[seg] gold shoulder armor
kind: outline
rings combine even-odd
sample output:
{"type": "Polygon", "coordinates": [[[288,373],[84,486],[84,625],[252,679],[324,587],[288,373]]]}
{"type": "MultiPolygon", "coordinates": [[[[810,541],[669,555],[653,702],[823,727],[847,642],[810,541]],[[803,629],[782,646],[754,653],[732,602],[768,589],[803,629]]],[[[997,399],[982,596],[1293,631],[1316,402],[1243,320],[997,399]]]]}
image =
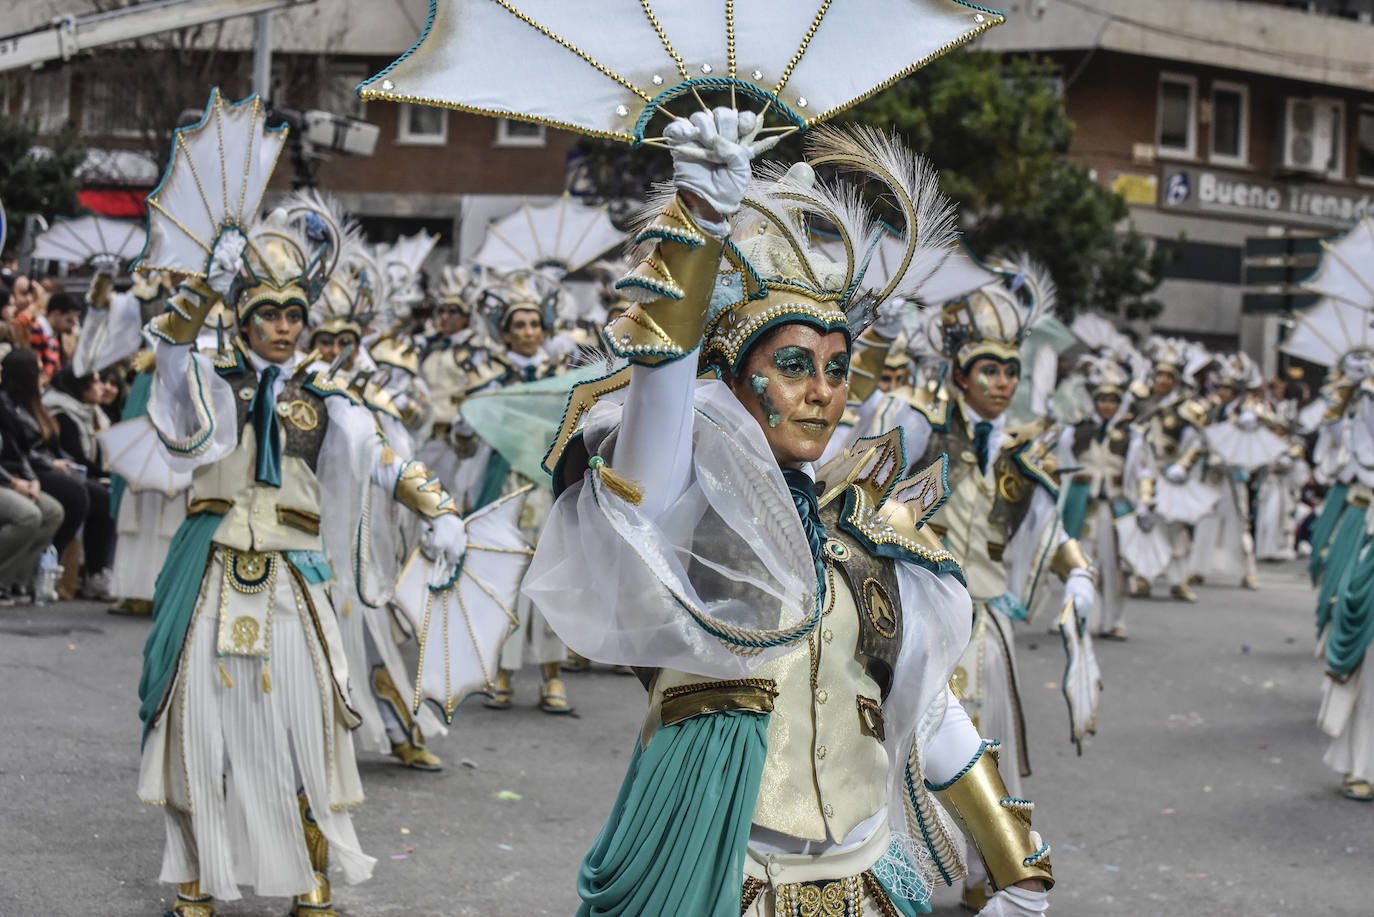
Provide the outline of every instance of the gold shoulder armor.
{"type": "Polygon", "coordinates": [[[1197,427],[1203,427],[1206,423],[1208,410],[1206,402],[1199,398],[1190,398],[1182,402],[1177,409],[1179,416],[1190,425],[1197,427]]]}

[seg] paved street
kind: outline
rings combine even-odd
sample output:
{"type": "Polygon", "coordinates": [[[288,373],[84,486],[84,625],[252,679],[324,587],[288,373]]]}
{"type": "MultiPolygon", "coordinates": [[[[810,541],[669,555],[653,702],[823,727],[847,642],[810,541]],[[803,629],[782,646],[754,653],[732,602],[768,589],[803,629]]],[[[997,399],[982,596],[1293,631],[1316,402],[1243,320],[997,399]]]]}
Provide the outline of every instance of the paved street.
{"type": "MultiPolygon", "coordinates": [[[[1053,913],[1061,915],[1368,915],[1374,808],[1340,799],[1335,776],[1320,763],[1324,742],[1314,725],[1322,675],[1312,651],[1312,595],[1295,564],[1262,568],[1260,593],[1203,586],[1196,607],[1160,601],[1133,602],[1129,614],[1130,641],[1097,645],[1107,685],[1099,733],[1079,759],[1067,739],[1067,718],[1058,688],[1064,653],[1042,623],[1024,628],[1018,641],[1035,773],[1025,787],[1038,804],[1035,824],[1054,847],[1053,913]]],[[[532,669],[518,682],[517,709],[503,713],[477,708],[462,711],[451,734],[433,744],[449,766],[439,775],[405,772],[374,756],[361,765],[369,800],[355,818],[364,848],[379,860],[372,882],[335,891],[345,915],[568,915],[575,909],[574,873],[614,797],[641,714],[644,695],[636,679],[604,671],[567,677],[577,717],[554,718],[535,711],[536,683],[532,669]]],[[[161,815],[135,800],[139,729],[136,692],[146,621],[111,616],[92,604],[0,609],[0,727],[7,738],[0,755],[0,915],[160,915],[169,890],[156,882],[162,844],[161,815]]],[[[251,899],[219,908],[226,917],[285,914],[284,900],[251,899]]],[[[961,913],[944,891],[935,913],[961,913]]]]}

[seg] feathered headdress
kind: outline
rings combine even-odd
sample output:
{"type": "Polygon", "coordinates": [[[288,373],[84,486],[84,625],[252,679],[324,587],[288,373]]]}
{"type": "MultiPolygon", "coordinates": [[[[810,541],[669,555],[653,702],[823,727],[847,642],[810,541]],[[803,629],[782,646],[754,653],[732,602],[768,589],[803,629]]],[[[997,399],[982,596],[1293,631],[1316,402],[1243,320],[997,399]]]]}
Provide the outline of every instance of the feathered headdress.
{"type": "Polygon", "coordinates": [[[283,209],[303,227],[309,238],[337,238],[338,254],[333,260],[333,267],[312,307],[312,334],[353,332],[360,340],[377,313],[379,299],[380,271],[367,248],[360,226],[346,217],[337,199],[310,190],[295,193],[283,205],[283,209]]]}
{"type": "Polygon", "coordinates": [[[374,257],[382,272],[386,293],[386,305],[395,320],[405,320],[409,318],[411,311],[424,300],[422,265],[439,241],[438,237],[424,230],[413,235],[400,237],[394,244],[377,246],[374,257]]]}
{"type": "Polygon", "coordinates": [[[926,324],[926,332],[932,347],[946,356],[959,370],[967,370],[975,360],[986,357],[1007,362],[1020,362],[1022,342],[1038,322],[1051,315],[1057,300],[1057,291],[1054,282],[1045,268],[1023,254],[1013,259],[989,258],[985,267],[1000,275],[1000,279],[943,305],[926,324]]]}
{"type": "Polygon", "coordinates": [[[499,333],[504,331],[512,315],[518,311],[534,311],[539,314],[546,330],[552,328],[559,312],[561,301],[570,295],[558,281],[539,271],[521,269],[502,275],[482,290],[483,307],[493,328],[499,333]]]}
{"type": "Polygon", "coordinates": [[[1124,397],[1127,387],[1131,380],[1131,375],[1128,369],[1119,362],[1109,357],[1090,354],[1082,357],[1079,362],[1079,367],[1083,371],[1090,389],[1094,397],[1115,395],[1119,399],[1124,397]]]}
{"type": "Polygon", "coordinates": [[[444,305],[456,306],[465,314],[470,314],[479,293],[477,274],[468,265],[447,265],[441,268],[438,290],[439,302],[444,305]]]}
{"type": "Polygon", "coordinates": [[[245,231],[248,242],[244,252],[243,287],[235,302],[236,317],[241,324],[260,305],[298,303],[308,311],[322,292],[327,281],[336,268],[341,238],[337,225],[307,219],[305,213],[299,210],[294,214],[287,208],[279,206],[245,231]]]}
{"type": "Polygon", "coordinates": [[[1189,342],[1183,339],[1166,337],[1156,335],[1148,339],[1145,344],[1145,352],[1153,364],[1154,373],[1169,373],[1182,378],[1184,368],[1188,361],[1189,342]]]}
{"type": "MultiPolygon", "coordinates": [[[[953,239],[954,211],[939,192],[936,171],[890,136],[867,127],[831,128],[816,128],[808,138],[808,161],[785,171],[776,165],[762,165],[733,220],[725,254],[727,265],[717,278],[705,331],[702,360],[735,371],[752,344],[765,332],[783,323],[802,322],[826,333],[839,330],[853,340],[876,318],[878,308],[892,297],[914,297],[947,256],[953,239]],[[874,250],[884,230],[882,220],[865,201],[860,180],[878,180],[894,198],[903,218],[901,258],[877,283],[867,276],[874,250]],[[843,260],[830,258],[811,244],[811,226],[821,224],[839,237],[843,260]],[[827,167],[856,176],[860,182],[839,177],[819,178],[814,170],[827,167]]],[[[635,271],[617,283],[617,288],[633,296],[642,286],[652,295],[660,294],[635,271]]]]}
{"type": "Polygon", "coordinates": [[[1218,355],[1216,359],[1219,366],[1216,382],[1217,386],[1232,388],[1243,393],[1258,387],[1263,383],[1263,377],[1257,364],[1248,354],[1238,352],[1233,354],[1218,355]]]}

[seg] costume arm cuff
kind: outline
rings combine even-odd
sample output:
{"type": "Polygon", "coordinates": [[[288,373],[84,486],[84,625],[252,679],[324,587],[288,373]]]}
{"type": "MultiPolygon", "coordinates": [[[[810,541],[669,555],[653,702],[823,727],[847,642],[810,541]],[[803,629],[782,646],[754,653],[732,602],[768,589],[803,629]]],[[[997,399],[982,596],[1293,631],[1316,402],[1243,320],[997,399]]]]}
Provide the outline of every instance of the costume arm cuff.
{"type": "Polygon", "coordinates": [[[394,496],[397,502],[426,518],[433,519],[445,514],[462,517],[454,502],[438,480],[422,462],[411,460],[403,464],[397,477],[394,489],[394,496]]]}
{"type": "Polygon", "coordinates": [[[1201,445],[1195,445],[1190,447],[1178,463],[1184,470],[1190,470],[1196,462],[1202,450],[1201,445]]]}
{"type": "Polygon", "coordinates": [[[206,318],[220,297],[201,278],[190,278],[180,286],[176,294],[168,300],[167,311],[153,318],[147,327],[154,337],[172,344],[189,344],[195,341],[197,335],[206,318]]]}
{"type": "Polygon", "coordinates": [[[616,283],[616,289],[647,291],[648,299],[637,303],[605,327],[604,336],[611,351],[635,364],[654,365],[683,357],[698,348],[704,329],[707,310],[719,267],[723,242],[701,228],[679,196],[675,196],[661,214],[635,238],[638,243],[653,243],[653,248],[630,273],[616,283]]]}
{"type": "Polygon", "coordinates": [[[996,742],[984,742],[974,760],[949,783],[928,787],[954,816],[965,835],[977,849],[989,876],[997,888],[1006,888],[1020,881],[1038,879],[1043,881],[1047,888],[1054,884],[1048,846],[1033,838],[1030,828],[1033,805],[1029,800],[1010,797],[996,765],[996,742]]]}
{"type": "Polygon", "coordinates": [[[1153,505],[1155,497],[1155,481],[1153,477],[1141,477],[1138,482],[1138,492],[1139,500],[1142,505],[1149,506],[1153,505]]]}
{"type": "Polygon", "coordinates": [[[1062,581],[1067,579],[1072,572],[1080,569],[1084,570],[1095,579],[1094,568],[1084,553],[1077,539],[1069,538],[1059,545],[1051,562],[1051,569],[1062,581]]]}

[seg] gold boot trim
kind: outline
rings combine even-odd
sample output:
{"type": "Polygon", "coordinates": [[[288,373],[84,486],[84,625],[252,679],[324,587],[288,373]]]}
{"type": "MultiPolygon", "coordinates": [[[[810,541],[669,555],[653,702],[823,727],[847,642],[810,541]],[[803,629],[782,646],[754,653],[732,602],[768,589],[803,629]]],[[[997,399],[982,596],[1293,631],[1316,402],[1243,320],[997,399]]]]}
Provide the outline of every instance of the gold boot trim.
{"type": "Polygon", "coordinates": [[[214,917],[215,906],[213,897],[203,893],[198,879],[179,884],[177,889],[176,902],[171,913],[175,917],[214,917]]]}
{"type": "Polygon", "coordinates": [[[542,666],[544,680],[539,708],[547,713],[556,714],[565,714],[570,713],[572,709],[568,702],[565,688],[559,676],[559,663],[547,663],[542,666]]]}
{"type": "Polygon", "coordinates": [[[400,743],[393,743],[391,747],[391,753],[404,765],[413,769],[428,772],[437,772],[443,769],[442,761],[428,749],[408,740],[400,743]]]}
{"type": "Polygon", "coordinates": [[[306,894],[294,896],[290,917],[341,917],[333,907],[331,886],[325,873],[318,869],[315,873],[316,887],[306,894]]]}
{"type": "Polygon", "coordinates": [[[513,690],[510,670],[504,669],[498,669],[492,696],[484,701],[484,706],[494,709],[507,709],[511,707],[513,696],[513,690]]]}
{"type": "Polygon", "coordinates": [[[1198,597],[1189,586],[1187,581],[1171,587],[1171,596],[1175,599],[1187,602],[1194,602],[1198,601],[1198,597]]]}

